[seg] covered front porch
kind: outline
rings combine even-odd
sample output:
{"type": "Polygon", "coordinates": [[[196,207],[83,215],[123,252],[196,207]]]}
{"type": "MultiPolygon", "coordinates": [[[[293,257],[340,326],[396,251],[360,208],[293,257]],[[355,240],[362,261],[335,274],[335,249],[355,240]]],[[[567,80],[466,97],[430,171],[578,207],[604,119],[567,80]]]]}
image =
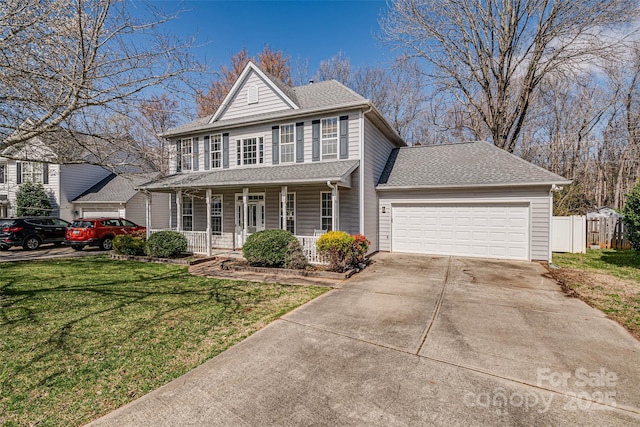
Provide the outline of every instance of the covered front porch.
{"type": "MultiPolygon", "coordinates": [[[[320,178],[301,180],[293,176],[289,183],[256,182],[250,179],[239,185],[230,185],[229,181],[212,182],[205,186],[194,185],[194,175],[201,175],[200,180],[213,172],[204,173],[178,174],[183,178],[190,178],[189,185],[166,187],[159,188],[156,181],[142,187],[146,195],[146,209],[147,221],[152,220],[154,210],[163,208],[154,204],[153,192],[170,192],[170,229],[180,232],[187,238],[190,252],[211,255],[214,249],[239,250],[251,234],[261,230],[278,228],[291,231],[299,240],[310,262],[315,263],[322,262],[315,250],[318,237],[327,230],[342,230],[352,234],[359,232],[358,191],[352,184],[357,182],[357,162],[348,162],[333,162],[343,164],[340,175],[326,174],[320,178]]],[[[249,173],[256,171],[258,176],[261,169],[277,170],[288,168],[315,165],[294,165],[277,167],[244,169],[249,173]]],[[[239,172],[230,170],[216,173],[225,175],[239,172]]],[[[161,230],[149,229],[148,235],[161,230]]]]}

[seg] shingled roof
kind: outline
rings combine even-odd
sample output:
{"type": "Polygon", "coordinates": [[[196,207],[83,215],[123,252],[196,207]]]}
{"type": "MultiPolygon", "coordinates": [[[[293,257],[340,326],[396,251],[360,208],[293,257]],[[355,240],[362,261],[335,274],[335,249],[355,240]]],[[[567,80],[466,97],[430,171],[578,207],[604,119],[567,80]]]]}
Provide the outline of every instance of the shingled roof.
{"type": "Polygon", "coordinates": [[[571,182],[564,178],[526,161],[491,144],[483,141],[426,146],[395,148],[385,167],[377,186],[378,190],[410,188],[448,188],[494,186],[521,186],[567,184],[571,182]]]}
{"type": "Polygon", "coordinates": [[[287,86],[281,82],[276,83],[278,87],[286,87],[283,91],[295,101],[300,108],[296,110],[283,110],[225,120],[218,120],[210,124],[213,115],[197,119],[192,122],[171,129],[164,133],[164,136],[174,136],[200,130],[209,130],[226,128],[239,125],[251,123],[262,120],[268,120],[300,115],[308,114],[334,108],[353,107],[368,105],[368,100],[335,80],[330,80],[317,83],[294,87],[287,86]]]}
{"type": "Polygon", "coordinates": [[[159,175],[156,173],[129,173],[119,175],[111,174],[73,200],[74,203],[125,203],[137,194],[137,187],[152,180],[159,175]]]}
{"type": "Polygon", "coordinates": [[[346,182],[348,177],[356,168],[359,164],[358,160],[320,162],[283,165],[276,167],[267,166],[236,169],[228,169],[187,173],[179,173],[139,186],[140,189],[151,190],[161,190],[170,191],[175,188],[204,188],[228,186],[254,185],[258,184],[269,185],[283,185],[297,183],[323,183],[327,181],[336,182],[346,182]]]}

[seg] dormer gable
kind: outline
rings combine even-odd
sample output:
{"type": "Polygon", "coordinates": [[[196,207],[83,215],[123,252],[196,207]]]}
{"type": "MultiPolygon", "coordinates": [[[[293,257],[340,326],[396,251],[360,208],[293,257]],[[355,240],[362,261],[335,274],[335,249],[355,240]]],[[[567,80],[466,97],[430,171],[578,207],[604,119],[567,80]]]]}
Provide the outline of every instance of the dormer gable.
{"type": "Polygon", "coordinates": [[[283,83],[278,85],[275,78],[266,74],[250,60],[234,84],[221,105],[208,123],[215,123],[216,121],[256,115],[287,110],[298,110],[299,108],[293,97],[287,94],[283,83]]]}

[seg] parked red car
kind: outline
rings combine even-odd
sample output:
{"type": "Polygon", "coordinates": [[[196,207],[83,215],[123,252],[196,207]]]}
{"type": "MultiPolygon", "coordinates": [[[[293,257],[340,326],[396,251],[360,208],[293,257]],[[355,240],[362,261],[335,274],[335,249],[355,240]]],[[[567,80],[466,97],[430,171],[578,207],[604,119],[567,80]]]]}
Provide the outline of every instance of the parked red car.
{"type": "Polygon", "coordinates": [[[113,238],[118,235],[142,233],[146,231],[146,227],[138,225],[126,219],[120,218],[102,218],[81,218],[74,221],[66,230],[66,235],[63,244],[71,246],[74,250],[81,250],[86,246],[97,246],[104,250],[112,250],[113,238]]]}

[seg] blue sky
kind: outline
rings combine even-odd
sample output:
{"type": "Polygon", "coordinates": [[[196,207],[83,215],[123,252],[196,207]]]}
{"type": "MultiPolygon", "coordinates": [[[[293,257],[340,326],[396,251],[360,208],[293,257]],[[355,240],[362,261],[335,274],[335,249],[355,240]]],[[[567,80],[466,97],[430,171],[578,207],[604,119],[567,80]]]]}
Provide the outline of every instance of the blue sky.
{"type": "MultiPolygon", "coordinates": [[[[253,56],[267,44],[273,49],[283,51],[291,57],[292,65],[299,61],[308,61],[310,74],[315,72],[321,60],[330,58],[340,51],[351,60],[352,66],[383,65],[391,60],[392,54],[389,48],[375,38],[380,31],[378,20],[386,8],[385,0],[310,1],[302,0],[276,1],[270,0],[254,1],[186,0],[183,5],[186,10],[178,18],[167,26],[171,32],[184,35],[196,33],[198,44],[207,44],[194,50],[197,57],[207,63],[213,71],[223,63],[227,63],[230,55],[246,47],[253,56]]],[[[157,1],[157,6],[175,7],[177,2],[157,1]]]]}

